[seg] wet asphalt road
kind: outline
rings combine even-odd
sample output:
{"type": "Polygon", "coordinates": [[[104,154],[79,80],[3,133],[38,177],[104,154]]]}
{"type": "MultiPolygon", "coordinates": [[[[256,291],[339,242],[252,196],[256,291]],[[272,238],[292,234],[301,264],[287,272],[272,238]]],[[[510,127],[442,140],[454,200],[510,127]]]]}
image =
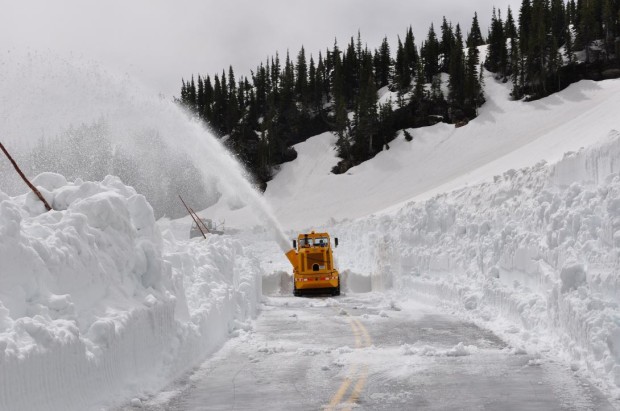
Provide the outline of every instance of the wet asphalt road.
{"type": "Polygon", "coordinates": [[[591,384],[580,379],[565,365],[514,350],[490,332],[426,306],[391,306],[378,296],[360,295],[336,298],[267,297],[262,312],[250,331],[241,331],[216,354],[198,368],[138,407],[125,406],[122,410],[352,410],[610,410],[614,409],[591,384]]]}

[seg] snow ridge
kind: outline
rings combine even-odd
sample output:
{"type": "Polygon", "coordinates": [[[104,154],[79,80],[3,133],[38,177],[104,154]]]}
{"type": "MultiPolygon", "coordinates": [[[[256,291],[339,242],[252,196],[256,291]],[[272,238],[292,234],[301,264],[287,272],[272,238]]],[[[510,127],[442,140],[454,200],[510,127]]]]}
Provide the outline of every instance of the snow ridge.
{"type": "Polygon", "coordinates": [[[155,221],[152,209],[143,197],[114,177],[108,176],[101,182],[68,182],[60,175],[45,172],[33,180],[56,211],[45,213],[42,204],[31,194],[11,198],[0,191],[0,410],[90,410],[157,390],[219,347],[231,331],[255,315],[261,293],[261,267],[233,239],[213,237],[203,242],[176,240],[170,231],[161,232],[155,221]]]}
{"type": "Polygon", "coordinates": [[[438,298],[465,315],[483,322],[516,345],[539,351],[549,351],[571,363],[571,369],[596,377],[612,395],[620,396],[620,238],[620,163],[620,133],[612,129],[599,144],[567,154],[555,166],[541,162],[532,167],[508,171],[489,182],[436,196],[426,201],[408,204],[397,213],[365,218],[337,226],[341,238],[340,265],[361,273],[371,268],[373,289],[395,288],[422,298],[438,298]]]}

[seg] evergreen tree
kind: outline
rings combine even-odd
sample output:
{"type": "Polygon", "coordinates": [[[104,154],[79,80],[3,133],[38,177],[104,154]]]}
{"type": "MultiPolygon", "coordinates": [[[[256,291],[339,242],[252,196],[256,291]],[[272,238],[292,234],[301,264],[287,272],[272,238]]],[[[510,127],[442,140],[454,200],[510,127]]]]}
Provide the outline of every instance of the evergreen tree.
{"type": "Polygon", "coordinates": [[[528,53],[526,59],[526,80],[529,86],[538,93],[546,93],[546,80],[548,60],[551,48],[548,42],[547,33],[546,0],[533,0],[532,7],[531,33],[529,37],[528,53]]]}
{"type": "Polygon", "coordinates": [[[391,80],[390,72],[391,64],[390,47],[388,42],[387,37],[384,37],[380,47],[378,55],[377,78],[379,87],[383,87],[388,85],[391,80]]]}
{"type": "Polygon", "coordinates": [[[558,48],[564,44],[566,25],[566,12],[563,0],[551,0],[549,13],[551,21],[550,24],[550,34],[552,39],[555,39],[558,45],[558,48]]]}
{"type": "Polygon", "coordinates": [[[407,80],[408,78],[406,70],[404,45],[401,40],[398,36],[398,45],[396,55],[395,66],[395,74],[396,80],[398,87],[399,92],[402,92],[406,90],[410,83],[409,84],[407,80]]]}
{"type": "Polygon", "coordinates": [[[342,63],[340,57],[340,52],[336,42],[335,42],[333,51],[330,55],[333,69],[332,87],[331,92],[334,104],[334,130],[337,136],[336,148],[340,157],[350,162],[352,161],[351,144],[350,136],[348,131],[349,127],[349,123],[346,106],[346,102],[344,92],[344,82],[342,70],[342,63]]]}
{"type": "Polygon", "coordinates": [[[452,54],[452,50],[454,46],[454,35],[451,24],[449,24],[444,15],[441,30],[441,41],[439,45],[439,51],[441,60],[440,71],[445,72],[450,72],[450,59],[452,54]]]}
{"type": "Polygon", "coordinates": [[[602,11],[602,16],[603,35],[606,57],[615,52],[615,41],[617,33],[616,29],[618,25],[618,21],[620,18],[620,1],[616,0],[603,0],[602,11]]]}
{"type": "Polygon", "coordinates": [[[520,53],[519,54],[519,66],[518,87],[519,89],[523,87],[525,83],[526,64],[526,60],[529,53],[529,39],[531,31],[532,10],[530,0],[522,0],[522,2],[519,13],[519,41],[518,41],[520,53]]]}
{"type": "Polygon", "coordinates": [[[367,158],[375,152],[376,139],[377,133],[377,94],[372,67],[372,61],[369,51],[363,54],[362,70],[360,74],[361,82],[360,92],[357,101],[354,119],[354,134],[353,157],[356,162],[361,161],[367,158]]]}
{"type": "Polygon", "coordinates": [[[434,29],[433,24],[431,24],[428,34],[427,38],[422,48],[422,52],[421,52],[424,63],[425,73],[427,82],[432,82],[434,76],[439,73],[439,45],[434,29]]]}
{"type": "Polygon", "coordinates": [[[519,56],[518,37],[518,33],[512,13],[511,8],[508,7],[507,15],[504,27],[504,33],[509,45],[509,50],[507,50],[506,75],[512,77],[513,85],[516,81],[516,77],[519,69],[519,56]]]}
{"type": "Polygon", "coordinates": [[[506,44],[506,37],[504,31],[504,26],[500,15],[494,8],[493,10],[490,30],[488,38],[488,54],[486,64],[486,68],[490,71],[495,73],[500,77],[504,78],[507,74],[508,54],[506,44]]]}
{"type": "Polygon", "coordinates": [[[197,112],[199,116],[204,112],[205,101],[204,90],[204,85],[202,79],[200,75],[198,75],[197,86],[196,108],[196,112],[197,112]]]}
{"type": "MultiPolygon", "coordinates": [[[[404,63],[406,67],[407,74],[410,78],[415,75],[419,58],[417,47],[416,48],[412,27],[410,26],[407,31],[405,38],[404,46],[404,63]]],[[[389,55],[388,57],[388,61],[383,63],[389,65],[389,55]]]]}
{"type": "Polygon", "coordinates": [[[475,11],[473,19],[470,32],[467,39],[467,48],[480,46],[485,44],[481,32],[478,20],[477,14],[475,11]]]}
{"type": "Polygon", "coordinates": [[[308,69],[303,45],[297,57],[296,72],[296,82],[295,87],[296,99],[302,103],[303,109],[307,109],[309,105],[309,95],[308,88],[309,90],[308,79],[308,69]]]}
{"type": "Polygon", "coordinates": [[[479,52],[477,47],[472,44],[468,49],[466,61],[465,79],[464,88],[464,101],[466,108],[473,109],[475,115],[477,113],[477,109],[483,103],[482,88],[478,71],[479,59],[479,52]]]}
{"type": "Polygon", "coordinates": [[[213,115],[213,122],[212,126],[217,134],[222,135],[226,133],[225,129],[226,109],[226,94],[223,88],[219,78],[216,74],[214,77],[214,92],[213,115]]]}
{"type": "Polygon", "coordinates": [[[418,61],[418,66],[416,72],[416,77],[413,97],[415,101],[419,103],[423,101],[426,97],[425,85],[426,81],[425,77],[424,68],[421,61],[418,61]]]}
{"type": "Polygon", "coordinates": [[[460,26],[457,24],[454,37],[454,46],[451,51],[449,72],[450,76],[448,85],[449,89],[449,96],[451,100],[459,106],[463,107],[465,100],[465,68],[463,50],[463,41],[460,26]]]}
{"type": "Polygon", "coordinates": [[[196,87],[194,79],[194,76],[191,77],[191,82],[188,88],[188,107],[193,111],[195,111],[196,107],[196,102],[197,98],[196,87]]]}
{"type": "Polygon", "coordinates": [[[240,117],[240,110],[237,93],[237,87],[233,69],[231,65],[229,68],[227,96],[228,97],[226,109],[226,133],[232,133],[238,122],[240,117]]]}

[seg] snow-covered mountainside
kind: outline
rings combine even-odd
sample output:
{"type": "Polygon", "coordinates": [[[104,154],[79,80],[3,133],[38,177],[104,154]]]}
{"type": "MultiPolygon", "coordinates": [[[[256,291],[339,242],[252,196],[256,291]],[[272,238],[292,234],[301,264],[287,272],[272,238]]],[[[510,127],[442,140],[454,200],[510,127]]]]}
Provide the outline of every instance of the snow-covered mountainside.
{"type": "MultiPolygon", "coordinates": [[[[264,195],[292,236],[300,228],[325,229],[342,240],[335,254],[346,282],[345,292],[376,291],[390,293],[390,298],[438,301],[456,315],[463,316],[495,331],[518,350],[565,361],[568,371],[594,379],[609,398],[620,398],[620,162],[620,119],[620,81],[580,82],[556,95],[531,103],[508,101],[508,86],[486,77],[487,101],[478,118],[458,130],[446,124],[411,131],[415,140],[407,143],[400,134],[389,149],[341,176],[329,173],[335,163],[334,136],[326,132],[296,146],[299,158],[283,166],[264,195]]],[[[46,173],[33,180],[56,210],[46,213],[32,193],[12,198],[0,192],[0,410],[98,409],[156,391],[215,351],[235,328],[245,328],[257,312],[262,290],[286,293],[289,264],[266,230],[254,229],[255,220],[249,207],[219,203],[204,214],[245,231],[235,236],[211,236],[207,241],[187,240],[188,220],[155,222],[151,208],[141,195],[112,176],[101,182],[66,181],[61,175],[46,173]]]]}
{"type": "MultiPolygon", "coordinates": [[[[390,145],[390,150],[384,150],[371,160],[351,169],[343,175],[333,175],[330,170],[338,161],[334,147],[335,137],[330,133],[315,137],[295,146],[299,156],[295,161],[282,165],[281,170],[268,185],[265,196],[274,209],[276,216],[285,228],[300,228],[329,221],[362,217],[415,198],[424,199],[441,192],[488,179],[509,169],[529,166],[541,160],[552,162],[560,160],[564,153],[586,147],[607,136],[610,130],[619,129],[617,114],[620,103],[620,80],[599,82],[585,81],[572,85],[562,92],[534,102],[511,101],[509,97],[510,83],[502,84],[487,74],[485,81],[485,94],[487,101],[480,110],[480,114],[465,127],[456,128],[452,125],[440,123],[432,127],[410,130],[414,140],[407,143],[401,133],[390,145]]],[[[246,208],[230,211],[226,204],[219,204],[207,212],[218,219],[225,219],[228,225],[237,226],[255,224],[251,211],[246,208]]]]}
{"type": "Polygon", "coordinates": [[[0,410],[87,410],[127,399],[142,392],[157,390],[219,347],[233,329],[255,316],[261,292],[260,264],[245,254],[238,242],[229,238],[212,237],[206,242],[179,241],[166,229],[162,235],[145,198],[110,175],[102,182],[67,182],[61,175],[46,173],[33,179],[56,211],[44,213],[43,205],[32,193],[12,198],[0,192],[0,410]]]}

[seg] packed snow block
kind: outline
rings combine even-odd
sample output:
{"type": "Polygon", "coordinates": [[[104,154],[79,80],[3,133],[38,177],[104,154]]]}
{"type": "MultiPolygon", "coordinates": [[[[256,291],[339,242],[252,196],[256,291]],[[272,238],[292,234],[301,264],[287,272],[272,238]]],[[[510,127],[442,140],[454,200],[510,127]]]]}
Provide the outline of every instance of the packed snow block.
{"type": "Polygon", "coordinates": [[[260,264],[250,255],[246,255],[238,242],[213,236],[206,242],[181,243],[168,234],[164,240],[147,200],[115,177],[108,176],[101,182],[67,182],[62,176],[46,173],[33,179],[51,200],[56,210],[44,212],[28,194],[12,198],[0,193],[0,410],[88,410],[109,406],[161,388],[219,347],[232,330],[256,314],[261,293],[260,264]]]}

